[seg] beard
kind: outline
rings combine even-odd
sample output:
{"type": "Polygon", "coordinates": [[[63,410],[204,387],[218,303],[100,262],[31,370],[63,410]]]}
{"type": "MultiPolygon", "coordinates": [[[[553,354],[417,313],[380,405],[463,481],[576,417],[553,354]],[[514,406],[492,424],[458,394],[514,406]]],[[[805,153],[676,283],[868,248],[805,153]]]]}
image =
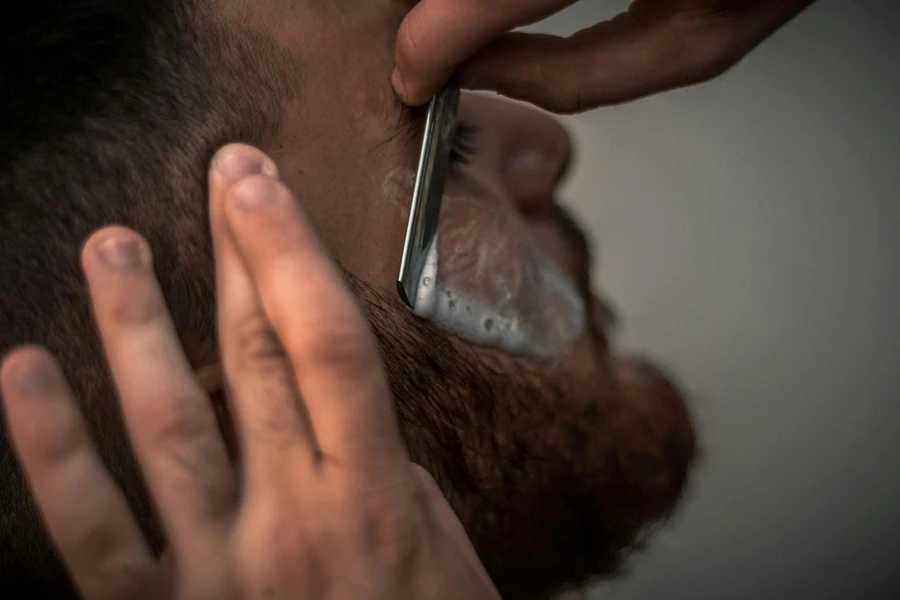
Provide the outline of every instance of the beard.
{"type": "MultiPolygon", "coordinates": [[[[396,401],[398,422],[411,459],[431,472],[464,526],[482,562],[504,598],[529,600],[548,597],[557,591],[616,574],[625,557],[644,542],[650,526],[668,516],[680,498],[695,451],[693,431],[681,396],[660,373],[650,372],[631,378],[619,377],[606,352],[602,331],[593,323],[591,330],[593,359],[589,368],[575,369],[567,362],[526,359],[468,345],[415,318],[393,295],[367,285],[344,272],[373,327],[396,401]]],[[[131,450],[89,311],[78,310],[68,335],[38,335],[38,340],[59,357],[106,464],[128,500],[149,544],[158,554],[165,546],[164,534],[131,450]]],[[[8,441],[0,437],[0,471],[4,476],[0,521],[5,524],[0,540],[0,585],[10,597],[78,597],[46,534],[8,441]]],[[[173,310],[178,331],[193,331],[195,339],[214,339],[214,283],[211,277],[191,280],[202,289],[193,310],[173,310]]],[[[78,297],[72,304],[86,308],[88,299],[78,297]]]]}
{"type": "Polygon", "coordinates": [[[413,316],[396,298],[350,279],[375,331],[396,402],[400,429],[412,459],[432,474],[462,522],[482,562],[504,598],[525,600],[550,597],[554,592],[583,585],[593,579],[613,577],[626,557],[644,543],[652,525],[668,517],[680,498],[695,451],[694,436],[682,396],[660,372],[639,366],[619,373],[607,354],[604,336],[597,322],[589,326],[593,358],[590,368],[577,369],[563,361],[526,359],[464,344],[413,316]]]}

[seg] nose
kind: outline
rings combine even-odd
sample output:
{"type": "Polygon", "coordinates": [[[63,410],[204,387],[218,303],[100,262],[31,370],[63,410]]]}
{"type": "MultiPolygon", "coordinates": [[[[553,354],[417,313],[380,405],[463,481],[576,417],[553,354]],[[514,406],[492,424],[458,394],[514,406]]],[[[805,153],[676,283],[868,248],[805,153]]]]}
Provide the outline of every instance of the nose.
{"type": "Polygon", "coordinates": [[[513,197],[516,206],[523,215],[530,218],[548,217],[552,212],[556,197],[556,190],[568,172],[573,156],[573,144],[570,134],[556,119],[532,109],[522,108],[532,114],[522,117],[513,135],[509,136],[505,161],[505,175],[507,187],[513,197]]]}

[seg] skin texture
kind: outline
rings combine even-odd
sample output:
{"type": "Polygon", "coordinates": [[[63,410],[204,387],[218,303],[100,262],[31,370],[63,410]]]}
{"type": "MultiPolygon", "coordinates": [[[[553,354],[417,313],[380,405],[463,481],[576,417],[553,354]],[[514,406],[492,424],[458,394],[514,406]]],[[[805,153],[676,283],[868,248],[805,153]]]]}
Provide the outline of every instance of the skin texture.
{"type": "Polygon", "coordinates": [[[4,362],[0,377],[10,432],[49,531],[83,596],[92,600],[186,598],[350,598],[495,600],[499,598],[454,513],[427,472],[410,462],[397,428],[392,398],[369,324],[291,193],[279,182],[275,164],[256,149],[238,145],[226,147],[215,157],[210,175],[210,209],[216,257],[221,345],[240,448],[237,464],[231,464],[211,406],[184,357],[154,275],[147,241],[123,227],[102,229],[86,243],[82,258],[97,321],[118,389],[130,435],[170,542],[165,558],[156,561],[119,489],[103,466],[57,363],[43,348],[17,350],[4,362]]]}
{"type": "MultiPolygon", "coordinates": [[[[204,13],[183,17],[183,46],[156,63],[116,66],[128,75],[115,80],[107,97],[78,94],[60,110],[89,106],[92,116],[72,129],[96,134],[88,143],[68,145],[73,134],[50,130],[42,147],[33,140],[9,156],[19,165],[14,182],[30,194],[3,206],[5,220],[18,226],[0,236],[3,316],[11,326],[1,332],[4,350],[23,343],[40,343],[57,355],[103,460],[131,506],[153,552],[161,551],[167,532],[135,467],[77,263],[79,248],[90,234],[106,224],[119,223],[143,235],[152,251],[156,273],[187,359],[220,409],[224,389],[216,324],[215,269],[203,172],[214,152],[228,141],[250,141],[267,154],[342,273],[374,331],[396,407],[399,430],[411,459],[429,471],[456,512],[483,564],[505,598],[540,598],[593,577],[614,575],[629,552],[643,543],[651,525],[668,517],[680,499],[695,452],[694,433],[684,399],[658,370],[614,357],[604,330],[606,312],[590,293],[590,258],[582,235],[556,203],[556,189],[572,154],[568,135],[556,122],[532,108],[466,95],[460,118],[481,128],[475,153],[448,181],[447,194],[504,206],[578,285],[590,307],[588,327],[566,355],[550,360],[528,359],[463,342],[412,316],[394,290],[409,195],[389,184],[397,173],[416,168],[423,112],[404,106],[391,87],[395,39],[408,5],[389,0],[229,0],[202,4],[204,13]],[[169,87],[138,87],[168,77],[169,87]]],[[[22,595],[59,576],[23,484],[1,488],[3,545],[17,550],[1,555],[0,577],[13,573],[31,575],[22,595]]],[[[14,460],[0,452],[3,480],[21,482],[14,460]]],[[[148,2],[143,10],[151,15],[160,2],[148,2]]]]}
{"type": "Polygon", "coordinates": [[[456,72],[457,81],[465,88],[496,91],[506,96],[530,102],[558,113],[573,113],[627,101],[669,89],[705,81],[722,74],[767,37],[813,2],[809,0],[634,0],[627,10],[615,17],[582,30],[567,38],[545,35],[510,33],[513,29],[536,22],[574,4],[573,0],[423,0],[416,2],[397,34],[396,67],[392,77],[395,89],[408,105],[425,104],[456,72]]]}

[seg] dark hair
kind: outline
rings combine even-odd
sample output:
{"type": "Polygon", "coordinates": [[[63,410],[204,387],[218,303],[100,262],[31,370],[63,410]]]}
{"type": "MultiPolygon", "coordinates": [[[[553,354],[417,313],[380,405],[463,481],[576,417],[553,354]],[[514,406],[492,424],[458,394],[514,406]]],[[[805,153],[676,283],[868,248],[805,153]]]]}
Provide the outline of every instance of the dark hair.
{"type": "MultiPolygon", "coordinates": [[[[151,243],[158,275],[180,333],[212,340],[214,308],[213,266],[206,214],[205,172],[211,154],[224,143],[238,141],[261,145],[275,133],[288,87],[276,70],[276,52],[264,42],[219,24],[203,2],[183,0],[30,0],[0,23],[0,303],[0,356],[21,343],[42,343],[58,356],[106,458],[117,457],[108,465],[147,524],[151,513],[142,487],[133,481],[134,471],[117,415],[118,411],[106,377],[104,360],[95,334],[79,264],[79,247],[91,232],[104,225],[117,223],[139,230],[151,243]]],[[[58,597],[68,587],[41,528],[9,444],[3,438],[0,451],[0,595],[19,588],[30,597],[58,597]]]]}

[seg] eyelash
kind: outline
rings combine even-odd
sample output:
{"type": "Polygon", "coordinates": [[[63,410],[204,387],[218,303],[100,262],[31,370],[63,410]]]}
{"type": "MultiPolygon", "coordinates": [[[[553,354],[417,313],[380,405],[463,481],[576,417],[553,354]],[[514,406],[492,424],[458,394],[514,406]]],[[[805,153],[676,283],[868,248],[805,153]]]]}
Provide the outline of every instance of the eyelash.
{"type": "Polygon", "coordinates": [[[451,168],[457,168],[468,164],[473,156],[477,154],[480,130],[479,126],[460,121],[456,123],[452,134],[450,148],[450,164],[451,168]]]}

